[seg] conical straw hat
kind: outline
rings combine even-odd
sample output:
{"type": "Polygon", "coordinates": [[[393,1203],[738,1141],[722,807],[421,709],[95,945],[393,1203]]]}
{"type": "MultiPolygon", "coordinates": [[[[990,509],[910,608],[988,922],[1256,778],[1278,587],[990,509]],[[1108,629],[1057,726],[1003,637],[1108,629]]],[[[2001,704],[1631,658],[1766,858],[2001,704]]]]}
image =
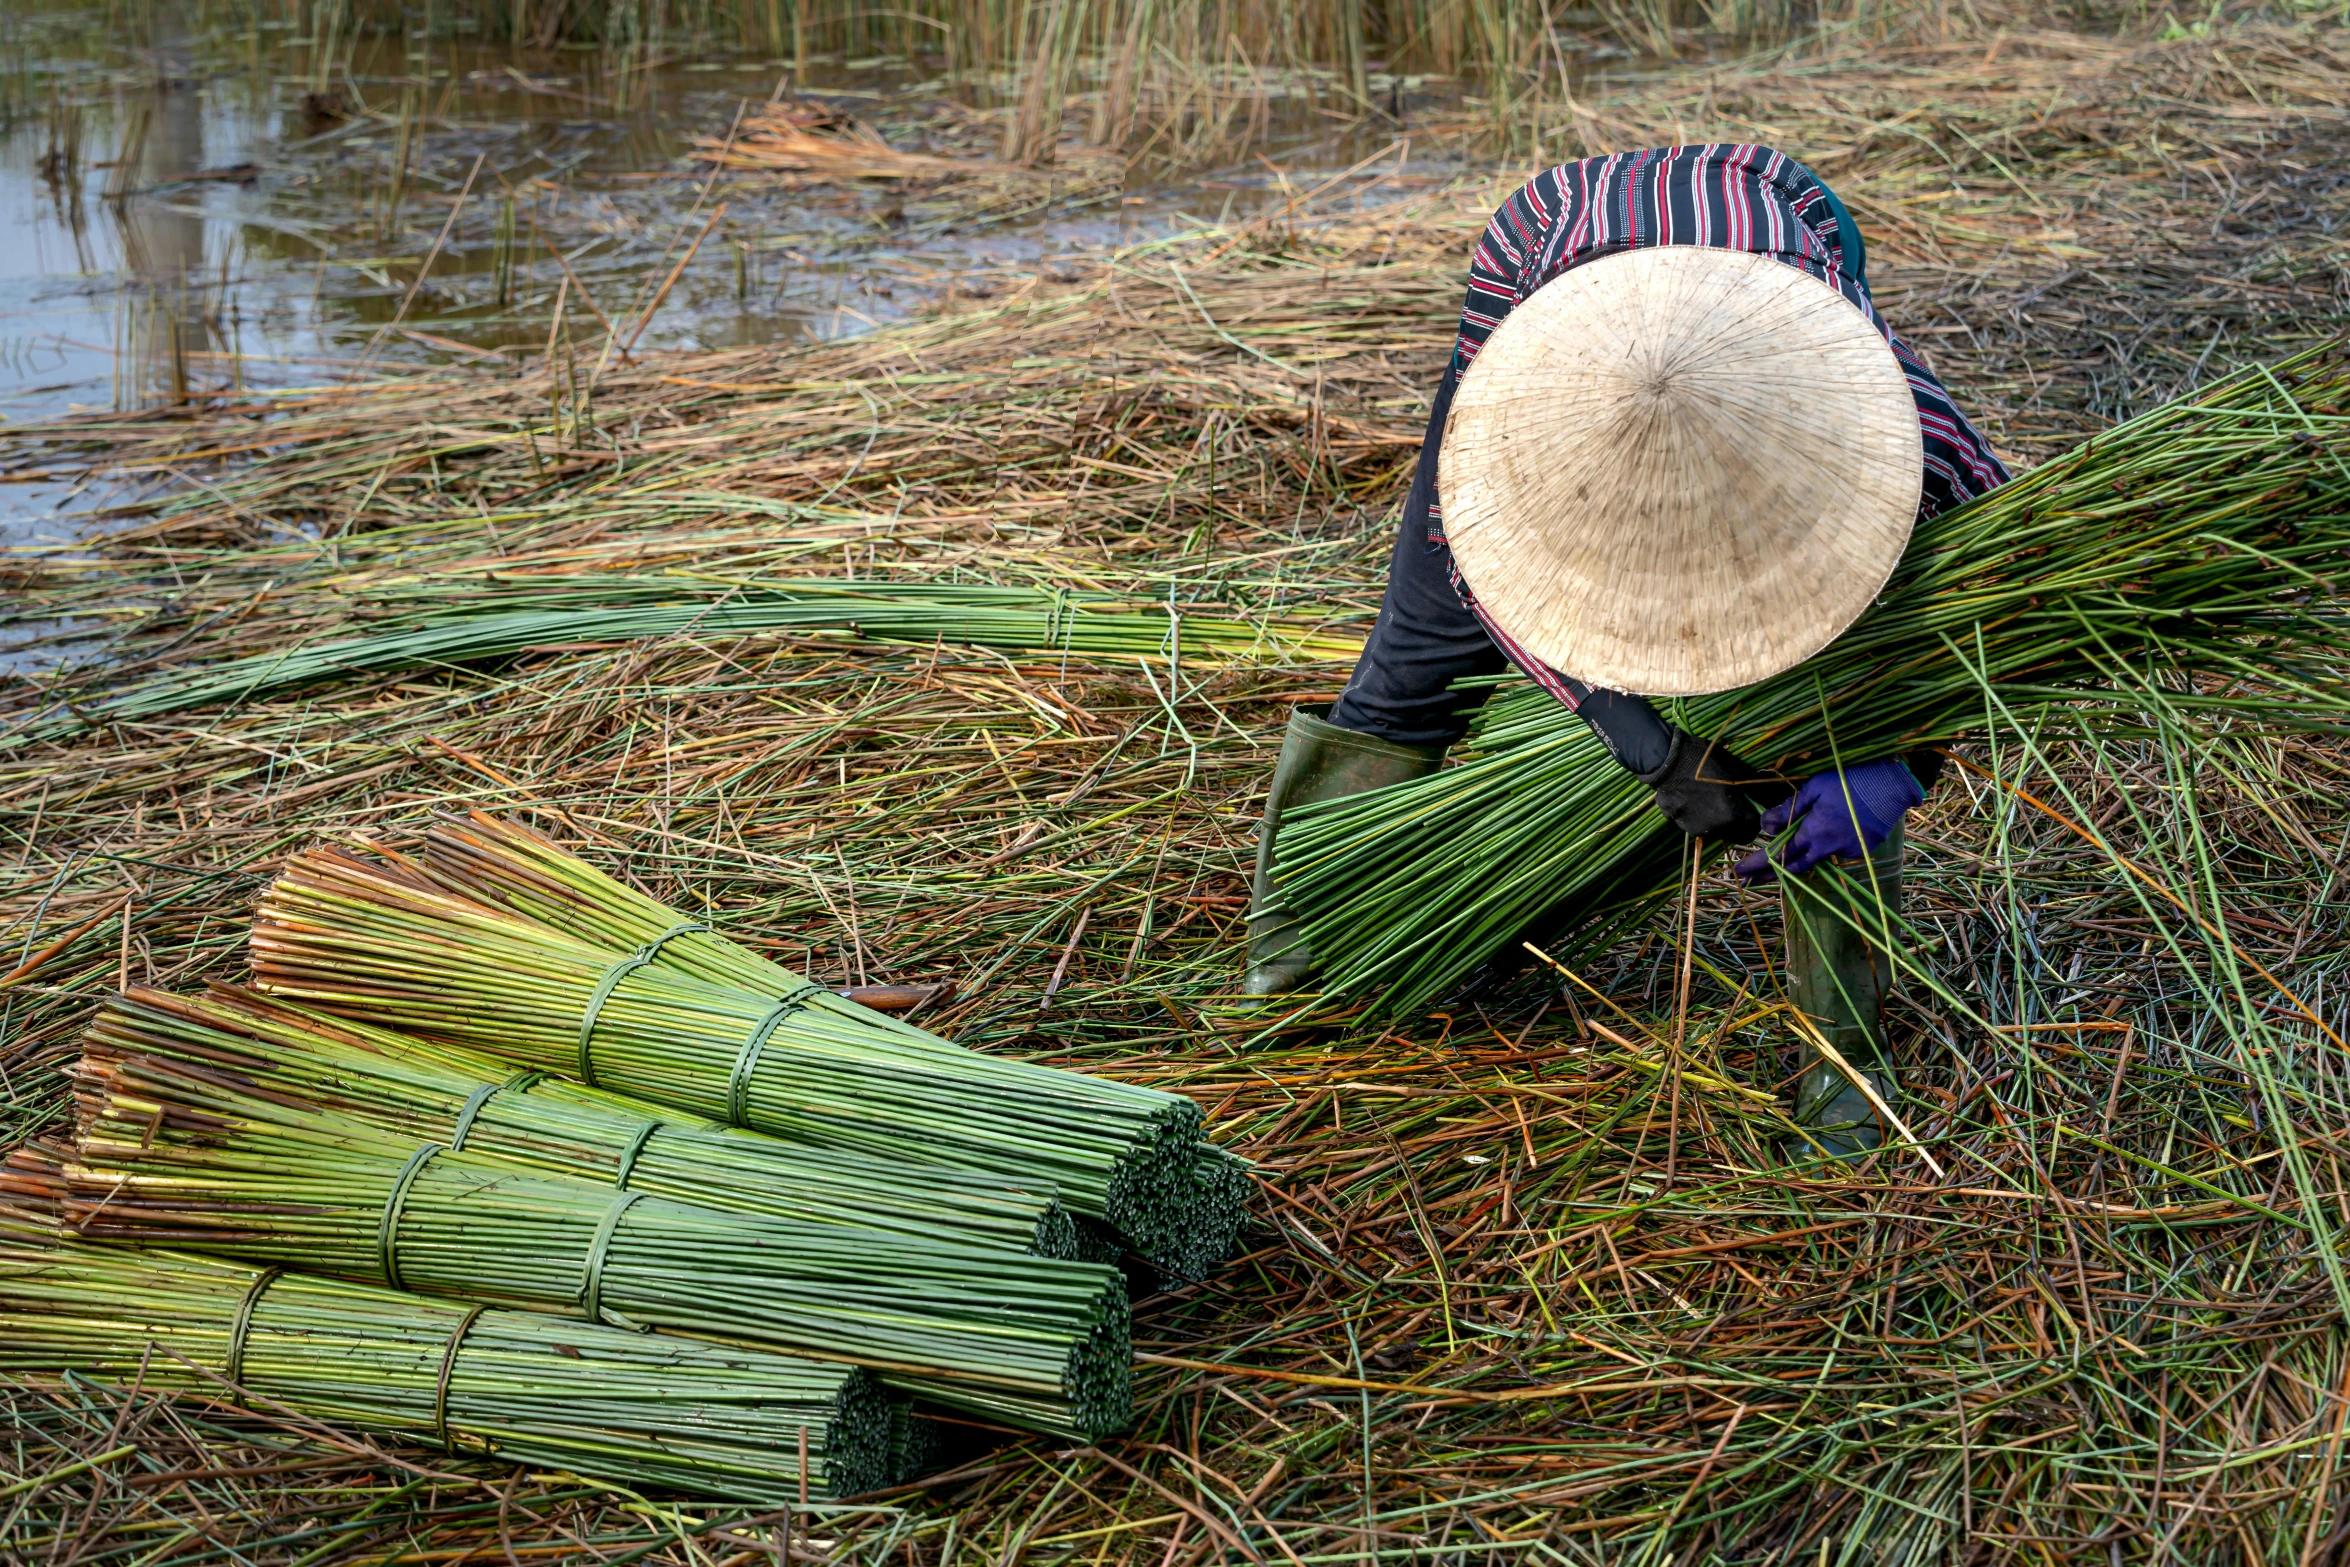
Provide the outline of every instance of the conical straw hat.
{"type": "Polygon", "coordinates": [[[1488,613],[1534,657],[1587,684],[1644,695],[1694,695],[1739,687],[1790,668],[1828,644],[1861,613],[1891,575],[1910,534],[1922,490],[1922,435],[1906,376],[1884,338],[1849,300],[1812,275],[1760,254],[1671,245],[1620,252],[1571,269],[1520,304],[1500,323],[1459,384],[1440,450],[1439,485],[1446,534],[1460,570],[1488,613]]]}

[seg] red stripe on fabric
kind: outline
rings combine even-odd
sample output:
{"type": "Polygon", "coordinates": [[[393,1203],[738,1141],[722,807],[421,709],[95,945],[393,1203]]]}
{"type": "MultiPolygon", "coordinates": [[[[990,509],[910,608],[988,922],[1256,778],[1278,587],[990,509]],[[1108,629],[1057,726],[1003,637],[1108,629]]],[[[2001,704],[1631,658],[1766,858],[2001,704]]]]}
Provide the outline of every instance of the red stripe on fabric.
{"type": "Polygon", "coordinates": [[[1820,186],[1807,178],[1791,198],[1776,182],[1800,171],[1783,154],[1753,143],[1708,143],[1615,153],[1544,169],[1496,210],[1474,255],[1454,347],[1455,365],[1465,370],[1502,319],[1532,291],[1596,250],[1666,243],[1700,243],[1763,254],[1821,278],[1849,299],[1895,351],[1908,377],[1937,485],[1952,493],[1977,493],[2005,481],[2007,471],[1922,361],[1894,334],[1866,290],[1844,273],[1841,234],[1832,237],[1812,220],[1828,208],[1820,186]],[[1685,186],[1692,199],[1692,224],[1686,229],[1675,224],[1671,205],[1676,181],[1685,186]]]}
{"type": "Polygon", "coordinates": [[[1456,563],[1449,567],[1448,576],[1458,599],[1473,614],[1510,661],[1539,686],[1572,711],[1579,710],[1579,702],[1558,673],[1525,651],[1486,611],[1461,576],[1456,563]]]}

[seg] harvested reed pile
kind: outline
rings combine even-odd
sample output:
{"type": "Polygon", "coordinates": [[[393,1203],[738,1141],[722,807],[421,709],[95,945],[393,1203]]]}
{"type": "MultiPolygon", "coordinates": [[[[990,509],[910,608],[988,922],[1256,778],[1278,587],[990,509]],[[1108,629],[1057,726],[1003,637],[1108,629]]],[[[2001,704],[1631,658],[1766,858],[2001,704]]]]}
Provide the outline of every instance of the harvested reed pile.
{"type": "Polygon", "coordinates": [[[691,922],[579,864],[568,889],[588,897],[606,893],[595,927],[605,933],[651,916],[643,942],[591,942],[541,922],[440,890],[408,868],[321,849],[296,857],[257,910],[251,943],[259,989],[365,1021],[468,1044],[519,1062],[799,1143],[910,1163],[938,1162],[1011,1180],[1049,1181],[1073,1210],[1099,1220],[1145,1258],[1181,1260],[1174,1234],[1195,1198],[1191,1161],[1201,1114],[1187,1099],[974,1053],[844,1000],[792,971],[754,972],[745,983],[713,982],[659,956],[671,941],[699,942],[704,953],[727,949],[691,922]]]}
{"type": "MultiPolygon", "coordinates": [[[[476,811],[464,822],[443,821],[427,838],[421,860],[425,874],[460,895],[510,910],[603,948],[617,960],[645,952],[652,964],[762,996],[787,997],[805,991],[807,980],[634,890],[527,827],[476,811]]],[[[1247,1185],[1245,1162],[1213,1144],[1197,1143],[1181,1155],[1169,1195],[1148,1203],[1123,1198],[1115,1177],[1099,1207],[1085,1207],[1170,1281],[1196,1281],[1227,1256],[1242,1223],[1247,1185]]],[[[1169,1107],[1114,1081],[1029,1073],[1012,1074],[1017,1094],[1044,1125],[1065,1112],[1053,1102],[1070,1096],[1160,1116],[1169,1107]]],[[[931,1052],[952,1072],[971,1063],[969,1054],[905,1023],[879,1018],[873,1025],[911,1050],[931,1052]]],[[[924,1156],[947,1164],[964,1160],[951,1138],[928,1145],[924,1156]]],[[[746,1104],[757,1088],[755,1076],[743,1091],[746,1104]]],[[[982,1167],[1005,1174],[992,1158],[982,1167]]]]}
{"type": "Polygon", "coordinates": [[[1098,1264],[1013,1256],[1000,1250],[717,1210],[535,1171],[386,1132],[366,1122],[231,1093],[168,1060],[110,1055],[87,1062],[77,1085],[86,1097],[73,1160],[64,1165],[63,1223],[83,1237],[216,1250],[397,1288],[583,1315],[587,1320],[740,1339],[879,1368],[930,1399],[1034,1428],[1087,1436],[1115,1431],[1130,1414],[1127,1296],[1118,1272],[1098,1264]]]}
{"type": "Polygon", "coordinates": [[[1062,1258],[1078,1254],[1075,1227],[1048,1188],[1026,1191],[930,1165],[917,1168],[788,1145],[535,1072],[517,1072],[489,1057],[294,1007],[225,986],[204,999],[135,990],[105,1005],[84,1036],[78,1072],[89,1079],[94,1114],[109,1085],[136,1076],[141,1056],[173,1064],[172,1089],[184,1104],[201,1097],[231,1114],[255,1096],[490,1159],[723,1210],[1062,1258]]]}
{"type": "Polygon", "coordinates": [[[917,180],[998,174],[1017,178],[1032,173],[1016,165],[992,165],[983,161],[910,153],[892,147],[870,127],[821,106],[775,102],[740,118],[725,136],[695,138],[695,159],[724,169],[812,176],[820,180],[917,180]]]}
{"type": "Polygon", "coordinates": [[[1073,156],[1055,158],[1042,166],[904,151],[891,146],[872,128],[823,108],[795,103],[772,104],[743,117],[726,136],[695,138],[695,161],[730,172],[779,176],[792,185],[852,181],[920,182],[925,185],[983,186],[984,192],[959,188],[954,194],[965,205],[977,200],[993,205],[1036,205],[1115,192],[1125,175],[1125,159],[1097,149],[1071,149],[1073,156]]]}
{"type": "MultiPolygon", "coordinates": [[[[1189,1558],[1808,1562],[1861,1559],[2324,1560],[2341,1525],[2345,1347],[2309,1200],[2341,1184],[2342,1052],[2248,965],[2256,963],[2340,1032],[2342,748],[2332,741],[2053,740],[1986,719],[1911,837],[1915,977],[1895,1020],[1910,1119],[1952,1184],[1905,1152],[1839,1181],[1788,1182],[1755,1159],[1792,1043],[1773,1010],[1774,904],[1706,879],[1695,903],[1578,965],[1592,992],[1537,983],[1380,1027],[1228,1017],[1250,825],[1286,710],[1336,694],[1346,660],[1261,669],[887,645],[813,633],[713,639],[694,632],[447,669],[377,671],[276,698],[25,745],[0,765],[12,958],[5,1065],[19,1125],[55,1113],[50,1064],[122,975],[169,985],[240,972],[244,911],[294,848],[361,837],[420,855],[434,812],[465,802],[510,812],[792,968],[839,981],[956,978],[959,999],[919,1019],[959,1042],[1183,1091],[1270,1186],[1234,1267],[1143,1308],[1134,1434],[1084,1450],[1008,1447],[951,1474],[911,1511],[827,1523],[820,1552],[838,1562],[1189,1558]]],[[[1331,218],[1383,165],[1279,216],[1141,250],[1077,287],[1054,284],[857,341],[662,360],[607,375],[557,445],[544,371],[332,389],[278,403],[11,432],[10,456],[202,474],[207,487],[153,496],[102,553],[25,563],[15,614],[89,617],[157,675],[340,637],[480,591],[485,573],[719,571],[1069,582],[1205,613],[1366,621],[1470,236],[1499,180],[1331,218]]],[[[2218,28],[2175,44],[2038,36],[1584,84],[1569,147],[1763,134],[1821,166],[1868,223],[1879,298],[2009,451],[2039,458],[2220,371],[2332,335],[2343,89],[2336,31],[2218,28]]],[[[24,1475],[111,1451],[117,1413],[167,1472],[314,1460],[381,1513],[236,1474],[190,1492],[69,1476],[34,1491],[42,1535],[151,1551],[144,1504],[252,1547],[264,1519],[304,1542],[499,1555],[493,1492],[413,1492],[349,1449],[240,1447],[201,1411],[182,1434],[132,1396],[28,1396],[24,1475]]],[[[646,1522],[522,1480],[509,1537],[550,1553],[689,1550],[646,1522]]],[[[22,717],[116,689],[88,669],[8,696],[22,717]]],[[[691,1551],[766,1550],[771,1537],[696,1513],[691,1551]]]]}
{"type": "MultiPolygon", "coordinates": [[[[156,1390],[226,1390],[327,1422],[472,1454],[575,1471],[621,1485],[665,1487],[772,1507],[874,1491],[892,1478],[892,1408],[869,1372],[744,1348],[729,1348],[516,1311],[456,1306],[362,1285],[168,1251],[84,1245],[52,1234],[38,1214],[0,1210],[0,1370],[80,1373],[141,1381],[156,1390]]],[[[62,1196],[58,1174],[22,1149],[0,1171],[0,1184],[17,1203],[62,1196]]]]}
{"type": "Polygon", "coordinates": [[[527,1562],[540,1542],[677,1567],[709,1562],[711,1548],[744,1539],[807,1549],[806,1540],[845,1519],[870,1549],[906,1539],[908,1518],[895,1507],[790,1506],[772,1509],[651,1507],[634,1493],[553,1470],[519,1471],[491,1460],[444,1458],[411,1444],[337,1429],[271,1400],[239,1405],[225,1389],[192,1372],[188,1391],[156,1391],[134,1374],[117,1379],[72,1373],[0,1379],[12,1445],[27,1461],[24,1488],[10,1499],[9,1548],[61,1558],[72,1549],[137,1558],[179,1540],[156,1559],[232,1549],[254,1562],[290,1562],[314,1551],[326,1560],[456,1559],[469,1553],[498,1559],[509,1545],[527,1562]]]}

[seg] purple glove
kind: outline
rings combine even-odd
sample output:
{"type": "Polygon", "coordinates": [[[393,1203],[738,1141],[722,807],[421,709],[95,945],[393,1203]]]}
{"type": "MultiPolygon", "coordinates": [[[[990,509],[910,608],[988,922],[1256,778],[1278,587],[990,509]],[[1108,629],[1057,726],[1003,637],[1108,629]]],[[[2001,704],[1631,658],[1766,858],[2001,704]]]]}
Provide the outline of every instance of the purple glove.
{"type": "Polygon", "coordinates": [[[1796,829],[1774,864],[1769,847],[1755,849],[1736,864],[1732,872],[1747,883],[1770,880],[1779,873],[1803,875],[1830,858],[1859,858],[1884,842],[1908,810],[1922,802],[1925,793],[1908,767],[1898,759],[1888,758],[1810,776],[1792,797],[1763,814],[1760,825],[1766,837],[1777,834],[1795,822],[1796,829]]]}

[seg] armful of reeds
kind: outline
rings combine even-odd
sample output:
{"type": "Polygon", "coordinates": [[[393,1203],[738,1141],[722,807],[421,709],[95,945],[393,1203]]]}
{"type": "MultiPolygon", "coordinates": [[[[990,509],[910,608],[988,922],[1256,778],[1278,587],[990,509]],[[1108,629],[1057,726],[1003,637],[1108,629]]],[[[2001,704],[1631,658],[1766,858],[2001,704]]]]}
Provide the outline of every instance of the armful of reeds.
{"type": "MultiPolygon", "coordinates": [[[[1920,525],[1880,600],[1827,649],[1793,670],[1749,688],[1672,704],[1681,725],[1789,778],[1965,736],[1996,705],[2020,719],[2052,714],[2073,725],[2132,726],[2152,684],[2175,713],[2235,717],[2302,732],[2341,732],[2339,683],[2346,631],[2337,584],[2350,543],[2350,471],[2335,446],[2350,417],[2350,345],[2339,339],[2272,367],[2253,367],[2102,434],[2018,480],[1920,525]]],[[[1336,993],[1371,993],[1396,1011],[1427,1005],[1555,903],[1580,896],[1601,907],[1661,890],[1618,882],[1657,822],[1653,805],[1573,717],[1530,686],[1490,703],[1460,765],[1408,784],[1300,809],[1285,821],[1276,875],[1336,993]]]]}

